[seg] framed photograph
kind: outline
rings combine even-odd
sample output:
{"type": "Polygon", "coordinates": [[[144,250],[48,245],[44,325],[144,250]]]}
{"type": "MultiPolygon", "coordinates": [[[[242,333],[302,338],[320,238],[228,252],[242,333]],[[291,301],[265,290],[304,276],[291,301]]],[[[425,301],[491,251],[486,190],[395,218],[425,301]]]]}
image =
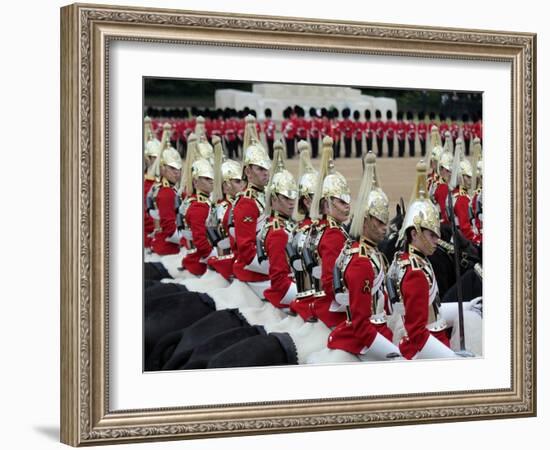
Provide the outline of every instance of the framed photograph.
{"type": "Polygon", "coordinates": [[[536,163],[536,38],[534,34],[272,17],[75,4],[61,9],[61,173],[62,179],[61,328],[61,441],[73,446],[172,439],[181,439],[532,416],[536,415],[536,163]],[[322,87],[345,89],[368,88],[374,91],[448,92],[457,97],[480,98],[483,124],[483,316],[482,351],[477,357],[339,364],[303,364],[199,370],[144,371],[143,343],[144,323],[143,178],[144,114],[156,112],[150,96],[151,80],[188,80],[197,88],[207,84],[244,82],[266,86],[306,86],[300,91],[305,99],[308,89],[321,96],[322,87]]]}

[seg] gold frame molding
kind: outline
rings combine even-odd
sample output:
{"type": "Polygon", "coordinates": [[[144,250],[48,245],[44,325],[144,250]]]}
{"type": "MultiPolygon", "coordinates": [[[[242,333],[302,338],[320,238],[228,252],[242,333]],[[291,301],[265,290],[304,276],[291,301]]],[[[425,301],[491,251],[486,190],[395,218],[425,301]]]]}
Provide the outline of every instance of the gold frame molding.
{"type": "Polygon", "coordinates": [[[75,4],[61,8],[61,441],[73,446],[157,440],[305,431],[496,418],[536,416],[536,90],[536,34],[319,20],[313,19],[75,4]],[[294,50],[509,62],[512,68],[512,183],[511,187],[512,299],[511,387],[507,389],[361,398],[260,403],[237,405],[115,412],[109,410],[108,385],[108,282],[108,150],[106,146],[108,131],[107,93],[109,44],[113,39],[294,50]]]}

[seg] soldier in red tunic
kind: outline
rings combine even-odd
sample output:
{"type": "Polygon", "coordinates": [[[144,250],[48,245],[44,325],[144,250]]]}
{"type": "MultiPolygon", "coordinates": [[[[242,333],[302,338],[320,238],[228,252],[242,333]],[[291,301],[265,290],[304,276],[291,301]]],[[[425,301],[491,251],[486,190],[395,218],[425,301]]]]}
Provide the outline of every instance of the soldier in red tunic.
{"type": "Polygon", "coordinates": [[[383,155],[383,147],[385,128],[385,124],[381,119],[382,115],[380,110],[375,110],[375,116],[376,120],[373,124],[373,128],[374,134],[376,138],[377,148],[377,156],[380,157],[383,155]]]}
{"type": "Polygon", "coordinates": [[[285,169],[282,157],[283,150],[281,144],[276,151],[274,160],[277,164],[267,190],[266,211],[269,216],[264,223],[258,237],[258,257],[261,273],[267,272],[269,279],[269,283],[262,296],[277,308],[287,309],[291,301],[295,299],[297,292],[296,284],[293,278],[286,252],[286,248],[295,226],[294,222],[291,217],[298,197],[298,187],[294,178],[290,172],[285,169]]]}
{"type": "Polygon", "coordinates": [[[337,293],[331,310],[346,310],[348,315],[347,320],[338,325],[329,336],[328,348],[342,350],[358,355],[361,359],[382,360],[399,355],[399,350],[392,342],[393,334],[387,325],[386,312],[390,312],[389,299],[385,283],[387,264],[384,256],[377,248],[377,244],[384,239],[389,219],[389,202],[385,193],[378,187],[375,172],[375,156],[369,152],[366,161],[366,166],[358,196],[350,229],[350,237],[336,262],[338,278],[334,280],[337,293]]]}
{"type": "MultiPolygon", "coordinates": [[[[257,135],[255,123],[247,123],[244,139],[245,149],[243,153],[243,169],[244,177],[247,182],[247,188],[237,196],[233,209],[233,220],[237,253],[233,269],[235,277],[241,281],[248,283],[261,299],[263,297],[263,292],[269,283],[268,275],[255,271],[259,266],[256,245],[257,232],[263,227],[265,200],[264,188],[268,184],[271,162],[257,135]]],[[[250,122],[255,122],[254,118],[249,118],[250,122]]]]}
{"type": "Polygon", "coordinates": [[[333,270],[336,259],[344,245],[347,237],[343,224],[349,217],[351,200],[349,187],[345,178],[339,173],[335,171],[331,157],[332,140],[328,137],[323,140],[323,152],[321,170],[318,183],[312,204],[311,214],[312,218],[317,220],[315,228],[311,230],[309,242],[309,251],[315,255],[316,265],[312,270],[313,277],[320,282],[321,291],[317,292],[311,308],[312,316],[317,318],[330,327],[334,327],[345,319],[345,313],[337,312],[331,312],[329,309],[334,299],[333,270]]]}
{"type": "Polygon", "coordinates": [[[235,238],[230,234],[229,224],[229,220],[234,201],[238,193],[242,191],[245,183],[242,179],[242,168],[241,164],[235,161],[231,160],[222,161],[222,152],[221,143],[214,138],[214,146],[216,158],[214,170],[214,188],[212,196],[212,200],[215,206],[212,210],[208,225],[209,229],[210,240],[212,244],[217,250],[217,255],[208,258],[207,265],[223,276],[226,280],[231,281],[233,278],[233,266],[235,258],[235,238]]]}
{"type": "Polygon", "coordinates": [[[415,148],[417,131],[417,127],[413,117],[413,113],[409,111],[407,114],[407,119],[405,127],[406,127],[405,133],[409,148],[409,156],[414,158],[415,154],[415,148]]]}
{"type": "Polygon", "coordinates": [[[439,178],[435,181],[433,186],[435,186],[434,191],[433,199],[438,208],[440,213],[441,223],[448,224],[450,223],[448,217],[446,207],[450,181],[453,161],[453,157],[447,146],[442,153],[439,163],[439,178]]]}
{"type": "Polygon", "coordinates": [[[384,125],[385,133],[385,137],[387,145],[388,151],[388,157],[393,157],[394,145],[394,140],[397,130],[397,126],[396,122],[392,120],[392,113],[389,109],[386,113],[386,117],[387,119],[384,125]]]}
{"type": "Polygon", "coordinates": [[[161,143],[156,138],[152,129],[150,117],[145,117],[144,122],[144,141],[145,145],[144,154],[144,158],[145,168],[143,193],[144,197],[144,248],[150,248],[155,227],[154,219],[149,215],[149,210],[153,208],[153,205],[148,205],[149,194],[153,185],[158,181],[158,177],[155,172],[159,165],[154,163],[160,155],[161,143]]]}
{"type": "Polygon", "coordinates": [[[362,129],[365,135],[366,147],[367,152],[373,151],[373,124],[371,121],[371,112],[368,108],[364,112],[365,116],[365,120],[362,125],[362,129]]]}
{"type": "Polygon", "coordinates": [[[306,260],[304,257],[304,247],[306,239],[313,224],[310,214],[310,209],[315,191],[318,181],[319,175],[312,165],[309,156],[309,146],[306,141],[301,141],[297,144],[300,155],[300,161],[298,181],[298,199],[293,216],[297,223],[292,240],[292,245],[290,249],[289,257],[295,277],[297,289],[296,299],[291,302],[290,306],[290,310],[301,315],[305,319],[312,317],[311,307],[310,305],[313,301],[315,292],[313,283],[311,276],[306,267],[306,260]]]}
{"type": "Polygon", "coordinates": [[[294,155],[295,151],[296,127],[295,120],[291,117],[292,111],[290,106],[283,111],[283,120],[281,124],[281,130],[285,143],[286,149],[287,159],[291,159],[294,155]]]}
{"type": "Polygon", "coordinates": [[[229,110],[224,113],[225,117],[225,126],[223,135],[225,147],[227,150],[229,158],[238,157],[238,144],[237,133],[238,123],[235,117],[236,112],[233,110],[229,110]]]}
{"type": "Polygon", "coordinates": [[[182,242],[188,250],[183,258],[181,266],[195,276],[199,276],[205,273],[207,268],[206,261],[212,253],[212,246],[207,237],[206,223],[210,214],[211,206],[209,196],[213,189],[214,172],[212,166],[208,160],[201,158],[198,149],[198,144],[190,142],[188,149],[188,156],[186,162],[186,171],[185,184],[186,196],[179,208],[179,213],[182,220],[182,242]]]}
{"type": "Polygon", "coordinates": [[[322,131],[323,125],[322,121],[320,117],[318,117],[316,109],[313,106],[309,111],[310,119],[309,134],[311,145],[311,155],[313,158],[317,158],[319,150],[319,140],[322,131]]]}
{"type": "Polygon", "coordinates": [[[428,126],[425,120],[425,114],[422,110],[418,115],[417,131],[420,145],[421,155],[424,158],[426,154],[426,144],[427,140],[428,126]]]}
{"type": "Polygon", "coordinates": [[[439,165],[443,148],[441,147],[440,138],[437,126],[433,126],[431,130],[429,156],[428,161],[429,171],[427,181],[427,189],[431,198],[434,199],[434,193],[440,178],[439,173],[439,165]]]}
{"type": "Polygon", "coordinates": [[[163,150],[159,162],[161,179],[159,183],[154,184],[151,189],[152,199],[154,206],[154,210],[150,211],[151,215],[158,220],[158,229],[155,233],[151,246],[152,251],[159,255],[178,254],[180,249],[176,223],[177,201],[177,184],[180,180],[181,176],[182,162],[180,155],[174,148],[169,147],[163,150]],[[157,211],[157,213],[153,215],[153,211],[157,211]]]}
{"type": "Polygon", "coordinates": [[[272,112],[270,108],[266,108],[264,112],[265,118],[262,128],[265,136],[268,149],[268,154],[270,159],[273,159],[273,143],[274,145],[276,127],[275,123],[272,119],[272,112]]]}
{"type": "Polygon", "coordinates": [[[406,132],[406,124],[403,119],[404,119],[402,111],[398,111],[396,117],[397,121],[395,124],[395,134],[397,139],[398,149],[398,156],[402,158],[405,154],[406,132]]]}
{"type": "Polygon", "coordinates": [[[397,252],[389,270],[390,278],[397,294],[394,312],[403,316],[404,334],[399,343],[400,352],[406,359],[454,358],[456,354],[449,348],[448,325],[439,313],[440,303],[437,284],[432,266],[427,257],[435,251],[440,234],[438,211],[426,194],[426,165],[421,161],[417,166],[417,178],[415,199],[408,207],[401,231],[406,243],[406,250],[397,252]]]}
{"type": "Polygon", "coordinates": [[[354,110],[353,117],[354,121],[353,123],[354,135],[353,135],[355,143],[355,154],[356,158],[362,157],[362,143],[363,139],[364,127],[365,123],[360,120],[360,113],[358,110],[354,110]]]}
{"type": "Polygon", "coordinates": [[[348,159],[351,155],[352,149],[352,140],[354,133],[355,129],[354,122],[350,119],[351,113],[350,108],[344,108],[342,111],[342,119],[339,123],[339,128],[342,132],[344,144],[345,156],[348,159]]]}
{"type": "MultiPolygon", "coordinates": [[[[473,243],[477,245],[481,245],[481,236],[475,225],[475,219],[470,208],[471,200],[469,193],[471,186],[473,173],[471,164],[466,158],[460,162],[458,180],[458,185],[452,191],[452,206],[456,225],[464,236],[473,243]]],[[[460,145],[457,145],[456,151],[461,151],[461,143],[459,139],[460,145]]]]}

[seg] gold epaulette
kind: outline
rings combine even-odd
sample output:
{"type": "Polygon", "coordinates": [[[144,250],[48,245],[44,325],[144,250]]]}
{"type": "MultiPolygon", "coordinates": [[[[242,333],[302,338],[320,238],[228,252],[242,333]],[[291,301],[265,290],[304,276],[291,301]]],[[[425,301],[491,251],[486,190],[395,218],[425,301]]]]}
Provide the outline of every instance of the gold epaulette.
{"type": "Polygon", "coordinates": [[[413,254],[412,253],[409,257],[410,262],[412,270],[422,270],[425,264],[425,262],[417,256],[413,254]]]}
{"type": "Polygon", "coordinates": [[[338,222],[336,220],[329,216],[328,219],[328,226],[331,228],[340,228],[340,226],[338,222]]]}
{"type": "Polygon", "coordinates": [[[359,255],[359,257],[368,257],[368,247],[366,243],[362,242],[361,242],[359,246],[360,247],[357,247],[359,255]]]}
{"type": "Polygon", "coordinates": [[[171,187],[171,185],[167,179],[166,178],[162,178],[161,185],[163,187],[171,187]]]}
{"type": "Polygon", "coordinates": [[[279,220],[276,216],[271,223],[272,225],[273,230],[278,230],[282,228],[279,220]]]}
{"type": "Polygon", "coordinates": [[[251,188],[247,188],[243,193],[242,195],[246,198],[254,199],[258,196],[257,195],[255,190],[251,188]]]}
{"type": "Polygon", "coordinates": [[[210,203],[209,197],[201,193],[198,193],[197,196],[196,200],[199,202],[204,203],[210,203]]]}

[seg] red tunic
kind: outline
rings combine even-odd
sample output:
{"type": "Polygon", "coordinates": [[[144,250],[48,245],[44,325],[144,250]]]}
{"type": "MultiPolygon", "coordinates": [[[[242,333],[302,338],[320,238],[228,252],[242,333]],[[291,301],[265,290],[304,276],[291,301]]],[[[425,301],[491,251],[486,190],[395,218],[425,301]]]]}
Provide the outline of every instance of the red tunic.
{"type": "Polygon", "coordinates": [[[385,124],[382,120],[378,120],[373,123],[373,129],[376,136],[376,138],[381,139],[383,138],[385,130],[385,124]]]}
{"type": "Polygon", "coordinates": [[[417,128],[416,124],[412,121],[408,121],[405,125],[405,130],[407,139],[410,140],[415,140],[417,132],[417,128]]]}
{"type": "Polygon", "coordinates": [[[426,141],[427,134],[428,128],[426,123],[424,122],[419,122],[417,126],[417,131],[419,138],[419,139],[421,142],[426,141]]]}
{"type": "Polygon", "coordinates": [[[176,191],[164,177],[162,183],[155,200],[157,208],[159,212],[160,222],[160,229],[155,235],[151,244],[151,247],[154,252],[160,255],[177,254],[180,248],[178,244],[167,242],[166,239],[172,236],[176,230],[176,210],[175,205],[176,191]]]}
{"type": "Polygon", "coordinates": [[[441,222],[445,224],[449,224],[449,221],[446,208],[448,193],[449,192],[448,185],[444,181],[440,180],[435,189],[434,194],[434,198],[438,205],[440,210],[440,214],[441,222]]]}
{"type": "Polygon", "coordinates": [[[396,262],[401,268],[402,272],[399,283],[399,290],[404,309],[404,325],[407,335],[400,341],[399,348],[403,356],[408,359],[412,359],[424,347],[431,333],[448,347],[451,346],[446,332],[446,324],[438,327],[433,327],[433,332],[427,327],[438,322],[438,316],[430,297],[434,297],[433,289],[437,289],[435,277],[430,262],[419,252],[411,249],[408,251],[396,256],[396,262]]]}
{"type": "Polygon", "coordinates": [[[265,281],[270,278],[266,275],[249,270],[245,267],[253,261],[256,255],[256,236],[258,220],[263,213],[263,201],[260,197],[264,194],[259,189],[251,185],[244,191],[238,195],[233,211],[235,235],[236,244],[238,251],[233,268],[235,276],[240,280],[244,282],[250,282],[265,281]]]}
{"type": "Polygon", "coordinates": [[[225,122],[224,135],[226,141],[231,142],[235,141],[237,138],[237,134],[238,124],[237,120],[234,119],[230,119],[225,122]]]}
{"type": "Polygon", "coordinates": [[[185,223],[186,229],[190,231],[192,236],[192,246],[188,240],[188,250],[182,261],[182,266],[191,273],[198,276],[204,274],[207,268],[206,261],[212,251],[212,247],[207,238],[206,228],[206,224],[210,211],[210,203],[207,196],[199,192],[188,197],[185,201],[189,203],[185,213],[185,223]]]}
{"type": "Polygon", "coordinates": [[[321,260],[321,283],[325,296],[316,298],[313,305],[313,311],[316,317],[318,318],[329,327],[334,327],[346,319],[345,313],[339,312],[331,312],[329,309],[334,299],[333,272],[335,263],[346,241],[346,236],[338,223],[333,218],[329,216],[327,225],[319,242],[317,251],[321,260]]]}
{"type": "Polygon", "coordinates": [[[400,141],[404,141],[406,137],[407,129],[407,125],[404,121],[400,120],[396,123],[395,127],[395,131],[397,136],[397,140],[400,141]]]}
{"type": "Polygon", "coordinates": [[[477,230],[472,227],[471,219],[473,219],[470,214],[470,198],[467,192],[462,188],[457,188],[452,192],[453,204],[453,209],[455,217],[455,223],[465,237],[473,243],[479,245],[481,242],[481,237],[477,230]]]}
{"type": "Polygon", "coordinates": [[[372,299],[371,290],[373,286],[375,277],[372,264],[365,251],[360,252],[360,242],[353,242],[352,251],[357,251],[353,255],[344,273],[344,279],[349,295],[349,306],[351,314],[351,321],[346,320],[340,323],[330,334],[327,346],[332,349],[339,349],[358,354],[366,347],[370,347],[377,334],[377,328],[370,320],[372,313],[372,299]]]}
{"type": "Polygon", "coordinates": [[[276,126],[274,121],[270,119],[266,119],[263,123],[263,131],[265,134],[267,140],[274,140],[275,136],[276,126]]]}
{"type": "Polygon", "coordinates": [[[350,139],[352,138],[355,130],[355,123],[351,120],[349,118],[345,119],[344,119],[339,122],[339,127],[345,138],[350,139]]]}
{"type": "Polygon", "coordinates": [[[152,241],[152,237],[149,236],[154,232],[155,227],[154,220],[149,214],[147,210],[147,196],[150,190],[155,182],[154,178],[149,178],[145,175],[144,185],[144,189],[143,193],[144,195],[144,248],[150,248],[152,241]]]}
{"type": "Polygon", "coordinates": [[[299,117],[295,119],[296,135],[296,137],[301,140],[307,140],[308,137],[309,125],[308,121],[305,118],[299,117]]]}
{"type": "Polygon", "coordinates": [[[445,141],[445,134],[448,130],[449,132],[449,124],[448,126],[447,122],[441,122],[439,126],[439,131],[442,143],[446,142],[445,141]]]}
{"type": "Polygon", "coordinates": [[[389,121],[386,121],[384,126],[386,135],[386,137],[388,141],[394,139],[394,137],[397,131],[397,123],[392,120],[387,120],[389,121]]]}
{"type": "Polygon", "coordinates": [[[310,137],[313,139],[319,138],[323,125],[322,120],[319,118],[315,118],[310,121],[310,126],[309,131],[310,129],[310,137]]]}
{"type": "Polygon", "coordinates": [[[278,308],[288,307],[289,302],[295,298],[296,288],[288,262],[285,249],[288,242],[291,223],[274,213],[269,219],[269,227],[264,242],[264,248],[268,258],[269,264],[269,271],[270,287],[264,291],[265,298],[274,306],[278,308]]]}
{"type": "Polygon", "coordinates": [[[297,130],[296,129],[296,124],[295,124],[293,119],[286,119],[282,121],[281,126],[281,130],[283,135],[285,139],[289,139],[290,140],[295,138],[297,130]]]}

